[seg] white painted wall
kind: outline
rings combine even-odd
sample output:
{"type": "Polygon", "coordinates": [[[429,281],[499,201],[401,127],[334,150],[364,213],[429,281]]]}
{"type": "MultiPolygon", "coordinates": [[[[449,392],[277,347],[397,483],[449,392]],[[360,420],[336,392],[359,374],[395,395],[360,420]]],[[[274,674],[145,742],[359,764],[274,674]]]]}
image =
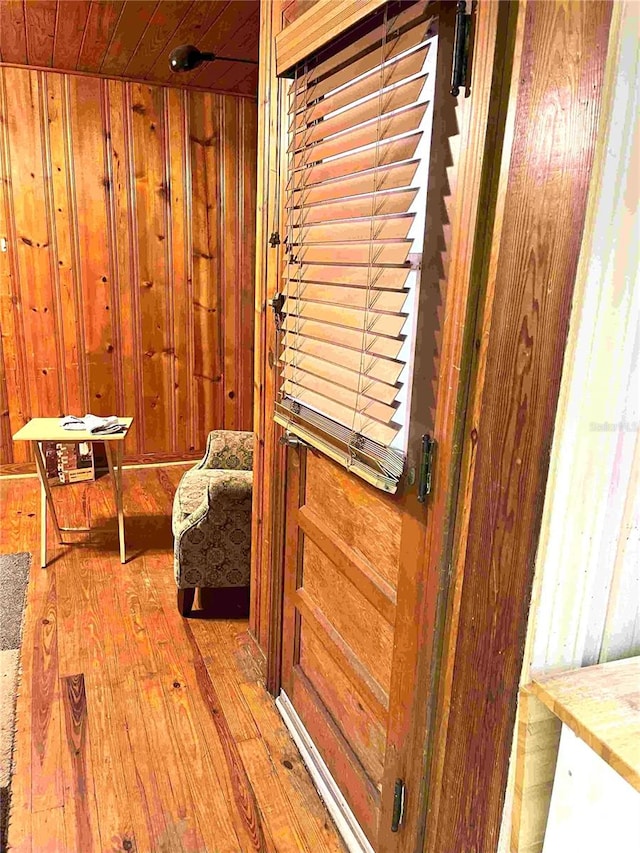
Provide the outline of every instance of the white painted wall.
{"type": "Polygon", "coordinates": [[[630,1],[621,24],[619,62],[609,126],[606,155],[602,166],[592,228],[585,235],[565,367],[537,565],[538,585],[530,664],[533,669],[583,666],[640,653],[640,540],[638,523],[640,466],[640,222],[637,211],[640,191],[640,85],[638,40],[639,4],[630,1]]]}
{"type": "MultiPolygon", "coordinates": [[[[621,0],[614,7],[599,143],[590,190],[589,212],[581,251],[556,423],[538,554],[522,683],[529,681],[531,670],[568,669],[640,654],[640,219],[638,209],[640,190],[640,2],[621,0]]],[[[568,785],[569,773],[556,774],[551,813],[562,803],[566,814],[584,812],[580,785],[568,785]]],[[[600,790],[606,801],[612,792],[608,769],[602,762],[591,765],[590,797],[600,790]]],[[[498,851],[505,853],[509,848],[514,763],[513,759],[498,851]]],[[[563,731],[563,767],[585,767],[582,753],[563,731]]],[[[594,833],[587,834],[583,845],[563,848],[588,853],[604,853],[594,833]]],[[[562,831],[580,833],[577,823],[572,829],[565,826],[562,831]]]]}
{"type": "Polygon", "coordinates": [[[587,850],[602,853],[638,853],[640,849],[640,794],[623,778],[567,727],[563,727],[558,755],[553,796],[550,808],[544,844],[544,853],[582,853],[587,850]]]}

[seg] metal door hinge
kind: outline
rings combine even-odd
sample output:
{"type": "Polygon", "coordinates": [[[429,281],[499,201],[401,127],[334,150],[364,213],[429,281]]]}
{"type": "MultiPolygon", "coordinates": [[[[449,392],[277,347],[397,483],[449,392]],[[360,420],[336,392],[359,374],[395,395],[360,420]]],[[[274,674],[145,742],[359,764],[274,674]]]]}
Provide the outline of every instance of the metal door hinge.
{"type": "Polygon", "coordinates": [[[406,790],[404,781],[401,779],[397,779],[395,783],[394,790],[393,811],[392,815],[391,832],[397,833],[403,820],[405,805],[405,794],[406,790]]]}
{"type": "Polygon", "coordinates": [[[281,241],[280,236],[278,231],[273,231],[269,239],[270,248],[274,248],[280,245],[281,241]]]}
{"type": "Polygon", "coordinates": [[[420,474],[418,486],[418,501],[422,503],[425,502],[427,495],[431,492],[433,460],[435,443],[434,439],[428,434],[422,436],[422,448],[420,464],[420,474]]]}
{"type": "Polygon", "coordinates": [[[458,0],[457,5],[454,39],[451,84],[451,95],[458,98],[461,87],[468,87],[467,73],[468,69],[470,29],[471,15],[466,14],[466,0],[458,0]]]}
{"type": "Polygon", "coordinates": [[[282,327],[282,323],[284,318],[283,309],[285,301],[285,294],[277,292],[270,301],[271,307],[273,311],[276,329],[280,331],[282,327]]]}

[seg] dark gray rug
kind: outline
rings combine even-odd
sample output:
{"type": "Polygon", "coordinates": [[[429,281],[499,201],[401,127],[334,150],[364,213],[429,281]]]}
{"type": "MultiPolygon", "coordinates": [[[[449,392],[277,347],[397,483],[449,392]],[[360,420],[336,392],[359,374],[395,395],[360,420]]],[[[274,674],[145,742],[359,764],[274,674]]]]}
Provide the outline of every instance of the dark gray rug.
{"type": "Polygon", "coordinates": [[[23,618],[31,557],[28,553],[0,555],[0,852],[5,853],[7,840],[12,754],[15,726],[15,709],[18,683],[19,657],[23,618]]]}

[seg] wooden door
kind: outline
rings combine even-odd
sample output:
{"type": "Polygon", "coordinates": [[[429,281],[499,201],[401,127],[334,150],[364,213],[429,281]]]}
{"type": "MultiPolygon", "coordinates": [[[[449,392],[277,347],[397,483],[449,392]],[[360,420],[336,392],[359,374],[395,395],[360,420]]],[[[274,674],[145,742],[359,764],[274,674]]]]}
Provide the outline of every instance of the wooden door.
{"type": "MultiPolygon", "coordinates": [[[[417,849],[424,818],[426,793],[424,782],[431,689],[436,680],[441,639],[438,627],[443,605],[460,466],[457,451],[465,408],[465,388],[473,351],[473,334],[468,333],[474,318],[479,289],[470,277],[475,251],[487,235],[476,221],[486,187],[481,181],[483,167],[500,152],[499,120],[489,125],[487,115],[504,94],[493,83],[503,58],[495,62],[501,4],[479,3],[475,24],[475,52],[480,51],[470,98],[450,96],[456,3],[433,4],[437,10],[438,48],[427,205],[427,235],[422,265],[406,467],[397,495],[385,494],[302,442],[290,445],[272,475],[284,479],[284,501],[273,501],[274,543],[283,530],[283,591],[280,708],[293,731],[329,774],[358,824],[352,832],[361,849],[392,851],[417,849]],[[419,500],[416,481],[421,462],[422,436],[435,435],[437,446],[432,492],[424,503],[419,500]]],[[[271,623],[278,626],[277,607],[271,623]]]]}
{"type": "Polygon", "coordinates": [[[395,688],[397,697],[391,698],[403,544],[408,548],[406,527],[411,525],[413,574],[418,575],[426,510],[408,506],[408,497],[389,496],[358,478],[316,450],[300,446],[287,454],[283,667],[282,689],[317,749],[374,849],[377,842],[387,747],[391,743],[394,711],[409,700],[408,685],[395,688]]]}

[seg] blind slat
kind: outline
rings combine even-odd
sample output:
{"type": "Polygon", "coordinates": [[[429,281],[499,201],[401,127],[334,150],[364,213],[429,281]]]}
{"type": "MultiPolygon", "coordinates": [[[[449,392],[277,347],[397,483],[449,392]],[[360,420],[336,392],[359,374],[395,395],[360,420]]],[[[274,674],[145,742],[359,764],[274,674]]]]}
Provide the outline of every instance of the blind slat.
{"type": "Polygon", "coordinates": [[[292,228],[293,245],[303,242],[308,243],[326,243],[341,242],[347,240],[364,240],[405,239],[416,215],[406,214],[394,218],[384,217],[369,217],[358,220],[352,220],[333,222],[328,224],[310,225],[292,228]]]}
{"type": "Polygon", "coordinates": [[[304,281],[386,289],[404,289],[412,269],[406,267],[378,267],[371,265],[358,265],[344,266],[329,264],[324,265],[312,264],[302,264],[291,270],[290,282],[304,281]]]}
{"type": "Polygon", "coordinates": [[[298,337],[307,336],[316,338],[327,342],[339,344],[358,350],[362,348],[370,355],[382,356],[392,359],[397,359],[402,348],[402,341],[382,335],[347,327],[324,322],[318,320],[292,316],[285,316],[283,323],[283,329],[298,337]]]}
{"type": "Polygon", "coordinates": [[[344,178],[339,178],[293,192],[291,196],[292,206],[299,206],[351,196],[410,186],[418,168],[419,162],[415,161],[384,166],[371,171],[344,178]]]}
{"type": "Polygon", "coordinates": [[[312,319],[360,330],[377,335],[383,335],[395,338],[399,336],[406,321],[406,315],[400,315],[376,312],[376,310],[362,310],[338,305],[310,302],[287,295],[284,305],[284,311],[288,317],[298,317],[302,319],[312,319]]]}
{"type": "MultiPolygon", "coordinates": [[[[415,131],[419,126],[429,104],[423,103],[405,109],[338,135],[305,148],[295,154],[293,163],[295,170],[303,169],[309,165],[330,157],[338,156],[362,147],[403,134],[415,131]]],[[[300,177],[294,174],[294,182],[300,177]]]]}
{"type": "Polygon", "coordinates": [[[354,391],[358,391],[366,396],[387,404],[394,402],[400,390],[398,386],[379,381],[361,372],[359,363],[354,371],[313,356],[293,351],[285,351],[281,357],[281,362],[295,370],[302,370],[306,372],[340,384],[354,391]]]}
{"type": "Polygon", "coordinates": [[[339,285],[309,283],[301,282],[294,290],[295,295],[306,300],[326,302],[364,309],[368,306],[379,311],[392,312],[401,312],[408,294],[404,291],[377,290],[369,292],[367,288],[356,288],[339,285]]]}
{"type": "Polygon", "coordinates": [[[290,210],[288,214],[290,223],[295,226],[324,222],[342,219],[389,215],[408,212],[417,194],[417,189],[405,189],[358,196],[351,198],[346,198],[336,202],[327,202],[314,205],[308,205],[303,208],[290,210]]]}
{"type": "Polygon", "coordinates": [[[310,355],[327,362],[333,366],[340,365],[355,371],[361,371],[363,375],[393,386],[397,383],[404,366],[403,362],[371,354],[354,349],[310,337],[305,337],[298,339],[298,336],[288,333],[283,338],[284,349],[281,358],[286,362],[302,355],[310,355]]]}
{"type": "MultiPolygon", "coordinates": [[[[406,262],[413,242],[400,240],[398,241],[370,241],[345,244],[307,244],[291,247],[297,263],[329,263],[333,261],[339,263],[370,264],[402,264],[406,262]]],[[[296,273],[294,267],[291,273],[296,273]]]]}

